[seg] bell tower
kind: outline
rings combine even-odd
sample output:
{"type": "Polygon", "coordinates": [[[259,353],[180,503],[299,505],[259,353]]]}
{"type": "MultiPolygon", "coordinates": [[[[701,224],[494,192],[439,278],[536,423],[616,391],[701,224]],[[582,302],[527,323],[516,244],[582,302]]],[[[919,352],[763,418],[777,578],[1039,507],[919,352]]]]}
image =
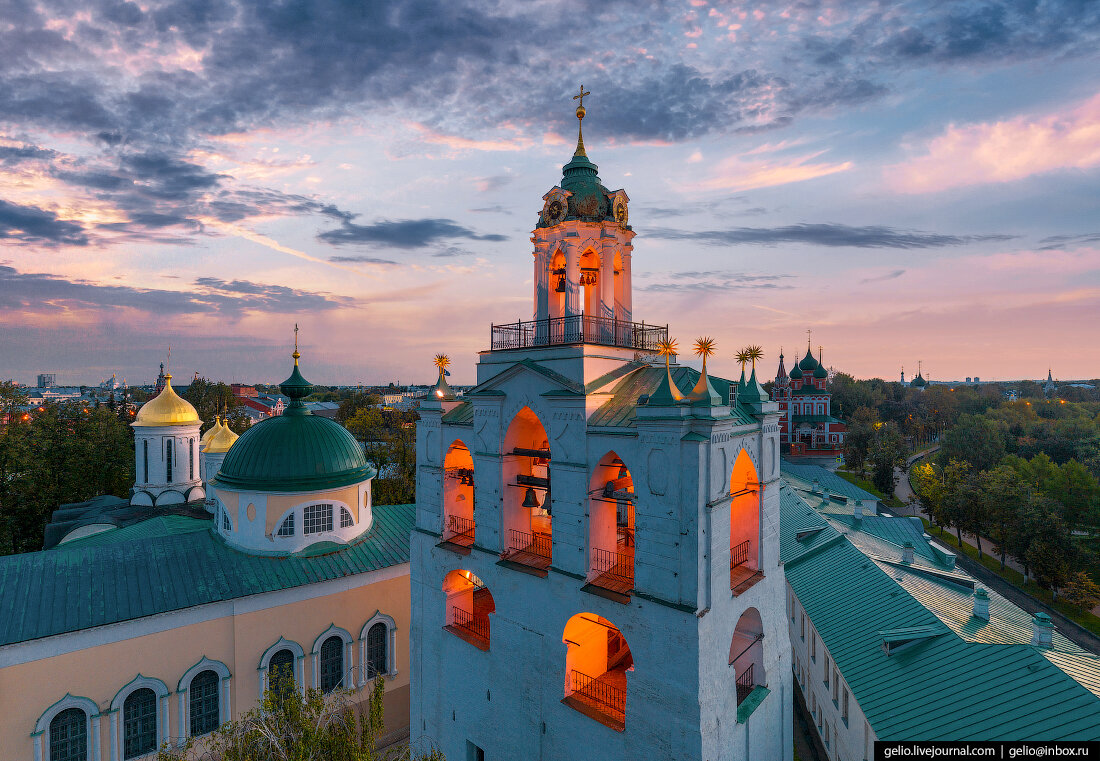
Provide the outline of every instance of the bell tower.
{"type": "Polygon", "coordinates": [[[531,239],[534,245],[534,316],[536,321],[556,321],[543,327],[549,331],[573,317],[597,318],[596,323],[590,323],[602,341],[610,337],[611,322],[630,323],[632,314],[631,295],[631,257],[634,232],[629,225],[628,196],[624,190],[609,191],[600,181],[597,167],[587,156],[583,140],[584,96],[590,94],[582,88],[577,96],[578,140],[574,156],[563,168],[562,181],[543,196],[544,204],[531,239]]]}

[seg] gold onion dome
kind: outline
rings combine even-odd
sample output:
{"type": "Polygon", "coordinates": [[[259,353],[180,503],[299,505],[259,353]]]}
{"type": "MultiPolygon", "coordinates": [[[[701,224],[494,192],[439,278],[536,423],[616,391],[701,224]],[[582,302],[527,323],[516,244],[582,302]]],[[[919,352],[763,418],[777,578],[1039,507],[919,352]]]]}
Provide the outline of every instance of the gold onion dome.
{"type": "Polygon", "coordinates": [[[163,427],[196,423],[201,423],[198,413],[191,404],[177,395],[171,384],[171,374],[165,374],[165,387],[158,396],[145,404],[140,408],[132,425],[136,427],[163,427]]]}
{"type": "Polygon", "coordinates": [[[217,431],[214,436],[210,439],[204,451],[209,454],[218,454],[228,452],[235,441],[240,437],[230,429],[228,425],[224,424],[219,421],[219,426],[217,431]]]}
{"type": "Polygon", "coordinates": [[[219,415],[216,418],[215,424],[209,428],[206,432],[204,432],[200,438],[200,450],[203,450],[209,441],[214,437],[221,427],[221,420],[219,415]]]}

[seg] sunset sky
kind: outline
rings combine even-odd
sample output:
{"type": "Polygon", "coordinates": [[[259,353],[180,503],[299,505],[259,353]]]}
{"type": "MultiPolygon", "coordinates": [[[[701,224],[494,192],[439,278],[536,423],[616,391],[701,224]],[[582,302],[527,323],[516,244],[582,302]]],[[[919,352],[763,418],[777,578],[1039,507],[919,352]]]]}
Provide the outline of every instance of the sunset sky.
{"type": "Polygon", "coordinates": [[[477,351],[487,349],[490,324],[531,318],[531,229],[576,140],[573,93],[586,86],[585,144],[605,186],[629,193],[634,240],[634,318],[669,325],[682,347],[703,333],[717,338],[716,374],[734,374],[733,352],[749,342],[763,345],[769,375],[780,352],[804,354],[808,327],[827,364],[861,377],[913,375],[920,359],[932,379],[985,378],[1100,377],[1100,3],[1083,0],[738,3],[540,2],[180,0],[176,2],[0,2],[0,377],[29,382],[37,372],[57,371],[59,383],[92,382],[115,373],[133,383],[149,383],[170,342],[176,376],[274,383],[287,375],[294,323],[300,324],[304,375],[317,383],[432,382],[434,353],[450,353],[454,383],[472,382],[477,351]]]}

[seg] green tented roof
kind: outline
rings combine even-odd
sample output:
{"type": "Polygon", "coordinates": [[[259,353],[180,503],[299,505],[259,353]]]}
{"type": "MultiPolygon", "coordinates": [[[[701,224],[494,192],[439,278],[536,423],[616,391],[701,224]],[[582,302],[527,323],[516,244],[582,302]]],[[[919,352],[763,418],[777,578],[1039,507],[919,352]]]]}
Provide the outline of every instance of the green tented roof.
{"type": "Polygon", "coordinates": [[[444,423],[460,425],[465,425],[472,424],[474,413],[474,409],[472,403],[468,402],[462,402],[454,408],[443,415],[441,419],[444,423]]]}
{"type": "Polygon", "coordinates": [[[0,646],[202,605],[344,577],[409,562],[409,541],[415,513],[413,505],[374,507],[374,523],[366,535],[352,545],[339,547],[325,555],[255,556],[233,549],[214,531],[210,520],[175,516],[144,528],[139,523],[38,552],[0,557],[0,633],[0,646]]]}
{"type": "MultiPolygon", "coordinates": [[[[888,572],[848,540],[851,534],[815,539],[816,546],[799,551],[793,536],[813,519],[812,511],[797,493],[785,487],[786,499],[781,499],[781,543],[786,577],[879,740],[1018,740],[1093,739],[1100,737],[1100,699],[1084,685],[1092,678],[1089,657],[1063,652],[1061,640],[1050,650],[1021,643],[1021,632],[992,644],[963,636],[912,593],[905,579],[919,575],[890,565],[888,572]],[[929,631],[944,631],[888,656],[883,652],[881,631],[912,629],[929,631]],[[1072,661],[1064,672],[1055,662],[1072,661]]],[[[947,585],[925,579],[925,594],[958,601],[962,595],[947,585]],[[948,595],[926,585],[945,586],[948,595]]]]}
{"type": "MultiPolygon", "coordinates": [[[[618,380],[611,390],[611,398],[603,404],[589,417],[588,425],[596,427],[635,427],[635,414],[639,397],[652,394],[658,389],[665,377],[665,367],[639,364],[630,372],[618,380]]],[[[676,366],[671,368],[671,375],[678,388],[686,395],[697,383],[700,372],[688,367],[676,366]]],[[[734,382],[708,374],[711,386],[723,401],[728,401],[730,387],[734,382]]],[[[750,412],[738,404],[730,411],[737,424],[753,424],[757,422],[750,412]]]]}

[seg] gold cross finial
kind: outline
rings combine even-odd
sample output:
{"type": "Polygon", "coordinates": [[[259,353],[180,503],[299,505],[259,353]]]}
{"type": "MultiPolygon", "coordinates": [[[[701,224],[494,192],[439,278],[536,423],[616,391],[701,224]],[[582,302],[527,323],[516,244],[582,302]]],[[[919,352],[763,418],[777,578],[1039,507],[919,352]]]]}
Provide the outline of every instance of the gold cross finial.
{"type": "Polygon", "coordinates": [[[170,367],[171,349],[170,342],[168,345],[166,368],[167,372],[165,374],[165,378],[171,378],[170,367]]]}
{"type": "Polygon", "coordinates": [[[808,351],[809,351],[811,347],[811,343],[812,329],[807,329],[807,345],[808,351]]]}
{"type": "Polygon", "coordinates": [[[291,354],[295,362],[295,366],[299,365],[298,364],[298,360],[301,356],[298,350],[298,334],[299,328],[297,323],[295,323],[294,330],[295,337],[294,338],[294,352],[291,354]]]}
{"type": "Polygon", "coordinates": [[[573,100],[579,100],[579,104],[576,110],[576,114],[579,121],[578,126],[578,141],[576,150],[574,156],[583,156],[587,158],[583,142],[582,126],[586,111],[583,105],[583,98],[591,93],[585,90],[581,84],[578,95],[573,96],[573,100]]]}

